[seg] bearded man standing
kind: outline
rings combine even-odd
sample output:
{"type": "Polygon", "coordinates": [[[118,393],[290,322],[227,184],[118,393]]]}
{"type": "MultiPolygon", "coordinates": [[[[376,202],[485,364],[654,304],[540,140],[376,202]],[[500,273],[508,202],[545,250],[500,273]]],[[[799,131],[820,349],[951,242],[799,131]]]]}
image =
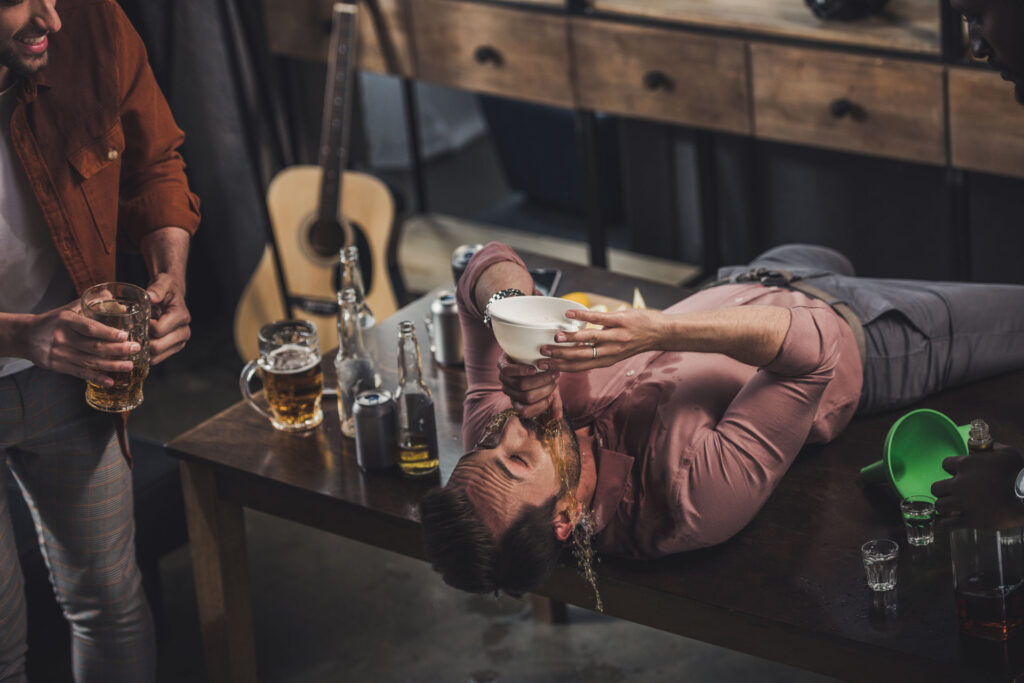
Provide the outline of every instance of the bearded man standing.
{"type": "Polygon", "coordinates": [[[57,598],[71,627],[75,681],[149,681],[156,678],[153,627],[135,558],[132,486],[128,463],[118,447],[111,418],[85,406],[82,379],[111,386],[110,373],[130,369],[131,361],[116,360],[139,350],[124,333],[84,318],[76,299],[90,285],[115,279],[115,259],[120,248],[139,250],[151,275],[147,290],[155,311],[149,334],[152,365],[179,351],[191,335],[185,300],[185,272],[189,241],[199,223],[198,200],[189,190],[178,148],[184,140],[152,75],[141,40],[114,0],[62,0],[59,14],[55,0],[0,0],[0,450],[0,586],[0,682],[25,681],[26,619],[22,580],[4,485],[9,470],[29,504],[57,598]]]}

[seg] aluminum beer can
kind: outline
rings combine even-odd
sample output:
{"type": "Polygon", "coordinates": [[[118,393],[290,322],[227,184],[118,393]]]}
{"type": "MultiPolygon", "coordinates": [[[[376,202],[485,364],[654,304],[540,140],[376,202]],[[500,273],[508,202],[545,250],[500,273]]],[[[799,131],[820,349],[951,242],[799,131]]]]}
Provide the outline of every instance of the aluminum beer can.
{"type": "Polygon", "coordinates": [[[456,285],[466,269],[471,258],[478,252],[483,249],[484,244],[465,244],[458,247],[453,251],[451,261],[454,281],[456,285]]]}
{"type": "Polygon", "coordinates": [[[444,366],[455,366],[463,363],[463,343],[455,292],[451,290],[441,291],[431,304],[430,313],[431,350],[437,363],[444,366]]]}
{"type": "Polygon", "coordinates": [[[358,465],[367,472],[382,472],[392,470],[397,466],[397,431],[394,400],[389,392],[375,389],[363,392],[357,395],[353,406],[356,452],[358,465]]]}

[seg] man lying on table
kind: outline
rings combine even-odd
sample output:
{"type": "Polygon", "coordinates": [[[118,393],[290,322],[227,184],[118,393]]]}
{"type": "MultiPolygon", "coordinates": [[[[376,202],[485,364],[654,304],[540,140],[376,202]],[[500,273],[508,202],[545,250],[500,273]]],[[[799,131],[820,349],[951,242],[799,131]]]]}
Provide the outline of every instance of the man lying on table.
{"type": "Polygon", "coordinates": [[[532,290],[532,281],[522,261],[508,247],[493,242],[473,258],[459,283],[458,298],[465,345],[467,382],[463,442],[472,449],[461,459],[446,487],[427,493],[420,507],[429,558],[448,584],[473,592],[528,592],[545,580],[581,517],[592,516],[594,550],[648,559],[723,542],[744,527],[764,504],[805,443],[826,443],[840,433],[856,411],[871,412],[905,405],[942,388],[1024,366],[1024,287],[862,279],[842,255],[822,247],[791,245],[772,249],[747,267],[722,271],[733,280],[694,294],[664,311],[576,312],[575,318],[605,327],[558,334],[557,340],[589,345],[544,348],[543,373],[505,358],[482,318],[488,301],[532,290]],[[845,301],[863,325],[867,361],[862,363],[854,328],[826,302],[780,283],[790,274],[845,301]],[[565,486],[549,444],[541,436],[541,414],[564,420],[565,486]],[[516,415],[495,420],[510,408],[516,415]]]}

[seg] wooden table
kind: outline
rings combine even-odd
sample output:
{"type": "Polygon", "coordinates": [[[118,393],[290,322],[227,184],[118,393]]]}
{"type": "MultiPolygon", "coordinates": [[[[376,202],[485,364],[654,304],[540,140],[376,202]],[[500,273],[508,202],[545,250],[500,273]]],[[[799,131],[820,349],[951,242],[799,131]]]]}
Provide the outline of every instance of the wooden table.
{"type": "MultiPolygon", "coordinates": [[[[893,681],[998,680],[1002,677],[971,665],[960,647],[954,615],[948,542],[911,553],[907,547],[895,499],[880,490],[863,492],[856,479],[859,468],[879,458],[884,435],[897,415],[890,414],[856,421],[839,439],[825,447],[805,449],[757,518],[733,539],[717,547],[647,563],[604,558],[599,565],[600,587],[607,614],[755,655],[850,680],[893,681]],[[861,542],[878,536],[901,540],[897,613],[887,615],[872,608],[858,554],[861,542]]],[[[463,449],[459,435],[465,379],[461,370],[439,370],[429,361],[423,336],[425,372],[437,403],[441,472],[432,482],[366,475],[357,468],[352,441],[342,440],[332,402],[326,404],[324,425],[306,437],[279,433],[245,404],[236,405],[170,442],[168,452],[181,459],[201,623],[210,681],[256,681],[250,594],[242,510],[245,506],[420,559],[424,555],[415,505],[424,491],[448,477],[463,449]]],[[[986,417],[1000,440],[1024,445],[1024,372],[944,393],[922,404],[946,412],[960,425],[975,417],[986,417]]],[[[562,291],[590,290],[629,300],[637,283],[651,307],[667,307],[686,291],[537,257],[528,259],[531,265],[556,265],[564,270],[562,291]]],[[[384,362],[385,386],[394,387],[397,320],[422,321],[429,301],[421,299],[377,326],[371,342],[384,362]]],[[[584,607],[593,607],[593,595],[571,566],[561,566],[539,594],[584,607]]]]}

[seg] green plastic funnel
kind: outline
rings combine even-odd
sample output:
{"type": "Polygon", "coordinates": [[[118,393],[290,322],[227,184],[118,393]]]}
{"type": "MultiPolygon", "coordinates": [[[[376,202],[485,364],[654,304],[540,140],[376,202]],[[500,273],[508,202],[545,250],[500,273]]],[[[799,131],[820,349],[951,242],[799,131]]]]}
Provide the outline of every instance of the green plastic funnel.
{"type": "Polygon", "coordinates": [[[969,425],[958,426],[948,417],[940,412],[928,409],[919,409],[905,415],[896,421],[889,431],[884,444],[883,459],[862,469],[860,473],[860,480],[863,485],[887,480],[904,499],[910,496],[931,496],[932,483],[951,477],[942,467],[942,461],[948,457],[968,454],[969,425]]]}

